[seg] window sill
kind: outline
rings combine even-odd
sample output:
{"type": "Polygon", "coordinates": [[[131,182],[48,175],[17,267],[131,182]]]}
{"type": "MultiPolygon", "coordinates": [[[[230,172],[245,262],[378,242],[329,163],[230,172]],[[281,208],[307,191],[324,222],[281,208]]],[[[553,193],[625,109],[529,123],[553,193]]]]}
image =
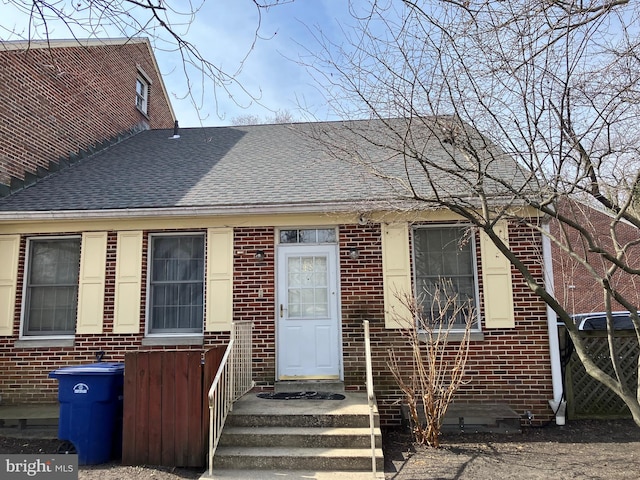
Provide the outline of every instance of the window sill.
{"type": "Polygon", "coordinates": [[[147,120],[150,120],[150,118],[147,112],[142,109],[136,105],[136,108],[140,114],[141,113],[147,120]]]}
{"type": "Polygon", "coordinates": [[[142,346],[150,346],[193,345],[204,345],[204,336],[199,335],[197,336],[150,336],[142,339],[142,346]]]}
{"type": "Polygon", "coordinates": [[[24,338],[23,339],[17,340],[14,345],[17,348],[32,348],[65,347],[73,347],[75,343],[75,338],[69,338],[65,339],[61,338],[51,339],[36,338],[32,339],[24,338]]]}
{"type": "MultiPolygon", "coordinates": [[[[464,332],[450,332],[447,337],[449,342],[461,342],[465,336],[464,332]]],[[[472,331],[469,335],[469,341],[484,341],[484,336],[483,332],[479,331],[472,331]]],[[[423,333],[419,333],[418,337],[421,342],[426,342],[427,336],[423,333]]]]}

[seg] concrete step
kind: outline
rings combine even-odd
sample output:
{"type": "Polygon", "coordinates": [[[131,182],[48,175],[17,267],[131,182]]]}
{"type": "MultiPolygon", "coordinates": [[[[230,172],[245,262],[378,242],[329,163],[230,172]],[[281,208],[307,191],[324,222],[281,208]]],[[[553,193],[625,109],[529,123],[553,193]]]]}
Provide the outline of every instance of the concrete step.
{"type": "Polygon", "coordinates": [[[385,476],[383,471],[377,471],[375,477],[371,471],[365,472],[316,471],[298,470],[214,470],[211,476],[207,470],[200,478],[200,480],[284,480],[371,480],[373,479],[384,480],[385,476]]]}
{"type": "MultiPolygon", "coordinates": [[[[284,427],[245,427],[225,426],[219,446],[233,446],[256,447],[267,445],[274,447],[305,447],[328,448],[371,448],[370,428],[332,428],[284,427]]],[[[376,445],[379,449],[383,446],[380,428],[375,428],[376,445]]]]}
{"type": "MultiPolygon", "coordinates": [[[[371,448],[348,448],[344,449],[320,448],[263,447],[219,447],[216,451],[214,462],[214,469],[255,470],[297,470],[301,469],[315,471],[319,470],[356,471],[371,471],[372,453],[371,448]]],[[[384,470],[384,462],[382,449],[376,449],[376,465],[378,470],[384,470]]]]}
{"type": "MultiPolygon", "coordinates": [[[[366,394],[346,392],[344,400],[275,400],[258,398],[255,393],[249,393],[236,402],[226,421],[226,425],[252,427],[314,427],[337,428],[343,427],[356,428],[369,428],[369,409],[366,394]]],[[[379,418],[376,406],[374,404],[375,426],[379,428],[379,418]]]]}
{"type": "MultiPolygon", "coordinates": [[[[301,427],[338,428],[344,427],[357,428],[369,428],[369,417],[355,414],[301,414],[297,415],[288,413],[267,415],[247,414],[236,414],[231,412],[227,418],[226,425],[242,427],[301,427]]],[[[376,416],[376,426],[379,426],[379,420],[376,416]]]]}
{"type": "Polygon", "coordinates": [[[275,383],[274,389],[275,393],[312,391],[321,392],[342,393],[345,391],[344,386],[344,382],[328,380],[322,380],[318,381],[279,381],[275,383]]]}
{"type": "MultiPolygon", "coordinates": [[[[232,476],[227,478],[280,478],[284,475],[290,478],[329,478],[333,477],[297,476],[297,472],[351,472],[355,475],[365,474],[372,479],[372,464],[370,411],[366,395],[358,392],[344,392],[345,400],[275,400],[258,398],[255,393],[248,394],[236,402],[226,421],[213,463],[214,471],[259,471],[261,476],[232,476]]],[[[379,425],[379,415],[374,404],[375,462],[379,471],[383,471],[382,437],[379,425]]]]}

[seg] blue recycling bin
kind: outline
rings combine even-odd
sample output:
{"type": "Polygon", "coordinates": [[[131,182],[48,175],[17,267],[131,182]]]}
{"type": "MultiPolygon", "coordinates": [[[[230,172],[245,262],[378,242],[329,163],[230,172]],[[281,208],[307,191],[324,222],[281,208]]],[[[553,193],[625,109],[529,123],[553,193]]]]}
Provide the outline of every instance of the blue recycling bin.
{"type": "Polygon", "coordinates": [[[122,416],[124,373],[124,363],[101,362],[97,363],[60,368],[49,373],[49,378],[56,378],[60,384],[58,396],[60,407],[58,438],[72,443],[78,455],[78,461],[80,465],[104,463],[121,455],[122,443],[122,416]]]}

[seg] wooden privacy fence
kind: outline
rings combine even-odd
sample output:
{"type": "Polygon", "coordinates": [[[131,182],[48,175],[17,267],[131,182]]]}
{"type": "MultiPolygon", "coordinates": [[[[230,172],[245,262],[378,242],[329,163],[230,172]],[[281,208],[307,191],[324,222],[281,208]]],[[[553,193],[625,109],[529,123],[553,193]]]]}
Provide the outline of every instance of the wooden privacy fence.
{"type": "MultiPolygon", "coordinates": [[[[587,374],[564,327],[559,330],[561,347],[564,353],[563,358],[565,392],[567,403],[567,414],[569,419],[588,418],[596,419],[619,418],[624,418],[632,416],[627,407],[621,399],[608,388],[587,374]]],[[[615,333],[613,341],[620,366],[620,372],[624,382],[635,393],[637,388],[638,360],[640,349],[634,331],[620,331],[615,333]]],[[[613,368],[611,362],[606,331],[580,332],[590,356],[601,369],[614,377],[613,368]]]]}
{"type": "Polygon", "coordinates": [[[207,392],[224,352],[224,347],[217,347],[207,351],[204,355],[199,351],[157,351],[129,353],[125,355],[123,430],[123,444],[122,463],[126,465],[152,465],[194,467],[204,468],[207,448],[206,439],[208,428],[208,413],[207,392]]]}

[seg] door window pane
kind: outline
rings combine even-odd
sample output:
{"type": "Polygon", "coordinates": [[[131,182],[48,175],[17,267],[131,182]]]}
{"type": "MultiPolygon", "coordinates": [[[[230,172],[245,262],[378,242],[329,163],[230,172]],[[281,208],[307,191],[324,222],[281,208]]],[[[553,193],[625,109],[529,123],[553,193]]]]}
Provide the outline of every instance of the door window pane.
{"type": "Polygon", "coordinates": [[[336,234],[336,230],[333,228],[329,228],[325,229],[298,229],[280,230],[280,243],[291,244],[301,243],[306,244],[319,244],[336,243],[337,239],[336,234]]]}
{"type": "Polygon", "coordinates": [[[288,301],[289,317],[298,319],[311,318],[327,318],[329,314],[328,275],[327,256],[292,256],[287,259],[288,279],[288,301]]]}
{"type": "Polygon", "coordinates": [[[317,243],[317,232],[314,230],[299,230],[299,234],[298,239],[299,243],[317,243]]]}

